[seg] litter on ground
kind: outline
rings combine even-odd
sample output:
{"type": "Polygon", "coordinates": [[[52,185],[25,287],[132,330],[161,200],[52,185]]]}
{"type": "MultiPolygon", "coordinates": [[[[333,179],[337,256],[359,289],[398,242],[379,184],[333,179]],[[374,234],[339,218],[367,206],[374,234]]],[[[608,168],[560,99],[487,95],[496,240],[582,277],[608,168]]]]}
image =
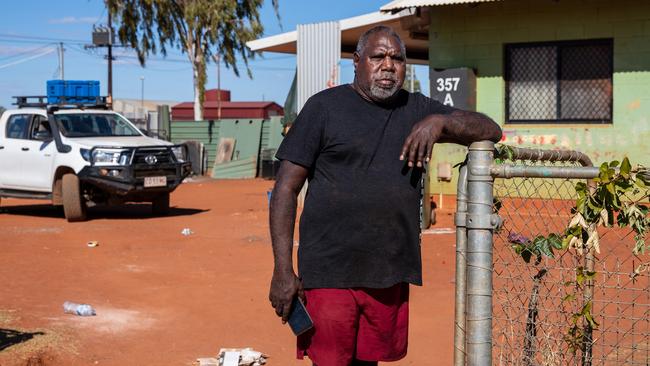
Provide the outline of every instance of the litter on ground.
{"type": "Polygon", "coordinates": [[[265,365],[269,356],[262,353],[251,348],[243,348],[239,349],[229,348],[221,348],[216,358],[209,357],[201,358],[197,358],[198,366],[258,366],[265,365]]]}

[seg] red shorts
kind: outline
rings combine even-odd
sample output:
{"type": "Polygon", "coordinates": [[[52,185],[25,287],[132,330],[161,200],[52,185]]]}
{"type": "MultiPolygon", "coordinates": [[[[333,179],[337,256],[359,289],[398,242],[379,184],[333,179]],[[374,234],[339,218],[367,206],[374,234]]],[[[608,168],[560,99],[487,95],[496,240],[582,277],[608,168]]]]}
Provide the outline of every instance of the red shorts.
{"type": "Polygon", "coordinates": [[[306,354],[317,366],[347,366],[355,359],[362,361],[395,361],[405,357],[407,350],[408,326],[408,307],[409,285],[404,282],[385,289],[354,288],[350,289],[311,289],[305,291],[307,309],[314,323],[314,328],[298,337],[298,358],[302,359],[306,354]]]}

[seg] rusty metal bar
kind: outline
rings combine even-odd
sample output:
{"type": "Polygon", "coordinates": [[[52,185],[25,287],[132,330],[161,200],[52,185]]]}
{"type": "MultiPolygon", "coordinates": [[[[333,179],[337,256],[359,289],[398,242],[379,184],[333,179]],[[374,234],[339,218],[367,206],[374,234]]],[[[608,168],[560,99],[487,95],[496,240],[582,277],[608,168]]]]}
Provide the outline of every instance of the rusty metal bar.
{"type": "Polygon", "coordinates": [[[491,167],[490,171],[492,176],[500,178],[526,177],[529,178],[555,178],[578,179],[593,179],[599,175],[599,169],[596,167],[573,167],[535,166],[531,166],[504,164],[500,164],[491,167]]]}
{"type": "Polygon", "coordinates": [[[514,154],[511,160],[522,160],[545,161],[575,161],[580,163],[584,167],[589,167],[593,166],[591,159],[585,154],[581,152],[572,150],[550,150],[536,149],[512,147],[508,147],[514,154]]]}

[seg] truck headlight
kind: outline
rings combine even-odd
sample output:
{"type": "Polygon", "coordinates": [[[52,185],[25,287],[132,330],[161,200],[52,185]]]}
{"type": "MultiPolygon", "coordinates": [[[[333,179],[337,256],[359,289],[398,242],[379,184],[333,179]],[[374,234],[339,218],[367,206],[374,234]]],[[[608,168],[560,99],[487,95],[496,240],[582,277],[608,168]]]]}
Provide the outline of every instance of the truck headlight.
{"type": "Polygon", "coordinates": [[[93,155],[92,160],[94,164],[101,165],[128,165],[130,158],[130,151],[126,150],[115,150],[101,149],[97,149],[93,151],[93,155]]]}
{"type": "Polygon", "coordinates": [[[173,151],[175,157],[178,162],[185,162],[186,160],[185,150],[184,146],[174,146],[176,147],[172,147],[172,153],[173,151]]]}

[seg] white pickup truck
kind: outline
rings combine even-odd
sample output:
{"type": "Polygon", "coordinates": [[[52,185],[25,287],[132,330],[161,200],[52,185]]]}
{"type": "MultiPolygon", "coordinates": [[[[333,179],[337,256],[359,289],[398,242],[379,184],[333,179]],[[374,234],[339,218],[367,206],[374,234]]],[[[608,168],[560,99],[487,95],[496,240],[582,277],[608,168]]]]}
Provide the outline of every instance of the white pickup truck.
{"type": "Polygon", "coordinates": [[[182,145],[174,145],[166,141],[148,137],[123,116],[110,110],[94,106],[65,108],[48,106],[44,103],[30,103],[24,98],[18,102],[19,108],[5,111],[0,118],[0,198],[5,197],[37,199],[50,199],[54,205],[62,205],[67,221],[82,221],[86,219],[86,209],[88,205],[105,204],[112,205],[127,202],[152,202],[152,212],[157,215],[165,215],[169,210],[169,195],[191,172],[191,165],[186,159],[186,148],[182,145]]]}

